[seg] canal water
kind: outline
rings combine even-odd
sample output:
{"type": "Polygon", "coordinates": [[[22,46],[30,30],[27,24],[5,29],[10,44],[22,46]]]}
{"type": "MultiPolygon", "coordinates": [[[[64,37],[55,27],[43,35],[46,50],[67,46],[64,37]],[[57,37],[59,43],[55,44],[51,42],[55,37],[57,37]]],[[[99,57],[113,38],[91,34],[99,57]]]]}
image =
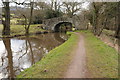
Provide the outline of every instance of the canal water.
{"type": "Polygon", "coordinates": [[[19,73],[27,68],[28,68],[37,62],[41,60],[44,55],[45,55],[51,50],[57,46],[58,46],[65,42],[68,38],[68,36],[64,33],[50,33],[46,34],[42,34],[29,36],[16,38],[6,38],[0,39],[0,78],[15,78],[19,73]]]}

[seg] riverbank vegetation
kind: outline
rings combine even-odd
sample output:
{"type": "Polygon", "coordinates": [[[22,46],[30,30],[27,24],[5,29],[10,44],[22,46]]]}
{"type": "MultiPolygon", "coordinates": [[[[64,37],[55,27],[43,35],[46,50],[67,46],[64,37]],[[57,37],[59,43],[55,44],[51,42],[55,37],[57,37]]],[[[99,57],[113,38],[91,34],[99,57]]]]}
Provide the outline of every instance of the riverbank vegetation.
{"type": "Polygon", "coordinates": [[[20,3],[20,2],[13,0],[12,4],[13,3],[17,5],[15,6],[10,6],[10,3],[8,2],[5,3],[3,2],[2,1],[4,8],[2,9],[6,10],[2,13],[4,14],[0,14],[1,20],[4,27],[2,35],[10,35],[10,24],[23,24],[25,27],[25,33],[28,34],[29,34],[29,31],[30,25],[35,24],[40,24],[44,23],[44,20],[47,19],[62,17],[66,17],[75,18],[75,21],[81,22],[83,23],[76,23],[80,25],[76,26],[74,26],[78,29],[90,29],[91,26],[92,31],[94,34],[95,35],[100,36],[104,29],[109,30],[111,30],[115,32],[114,35],[114,37],[119,38],[119,18],[119,9],[120,3],[118,2],[91,2],[93,3],[85,2],[61,2],[57,0],[56,1],[52,0],[49,2],[51,3],[46,2],[42,2],[36,1],[35,2],[29,1],[29,3],[26,2],[26,0],[20,3]],[[82,8],[84,7],[81,5],[86,5],[86,7],[82,8]],[[25,8],[20,7],[21,5],[25,8]]]}
{"type": "Polygon", "coordinates": [[[72,54],[72,50],[73,52],[77,44],[78,40],[78,35],[77,35],[74,33],[68,33],[71,34],[70,38],[64,43],[61,45],[57,47],[51,51],[46,55],[42,58],[42,60],[38,62],[31,67],[22,72],[21,73],[21,74],[16,77],[18,78],[60,78],[64,76],[64,74],[67,70],[68,66],[70,63],[72,59],[74,54],[72,54]]]}
{"type": "MultiPolygon", "coordinates": [[[[11,29],[10,36],[19,35],[25,35],[25,30],[24,25],[11,25],[11,29]]],[[[47,30],[42,29],[42,26],[41,28],[42,24],[34,24],[32,25],[31,26],[29,32],[29,34],[36,33],[38,33],[46,31],[47,30]]],[[[0,34],[2,37],[2,33],[1,35],[3,27],[4,26],[0,25],[0,32],[1,32],[0,34]]]]}
{"type": "MultiPolygon", "coordinates": [[[[116,51],[112,48],[108,46],[103,42],[99,39],[96,37],[100,38],[103,33],[109,37],[106,37],[102,36],[102,38],[109,38],[113,40],[111,41],[113,44],[118,46],[116,47],[120,46],[119,41],[120,43],[120,14],[119,10],[120,6],[120,2],[61,2],[58,0],[50,0],[50,2],[39,2],[39,0],[38,0],[34,2],[30,0],[30,1],[25,0],[20,2],[16,0],[12,0],[12,2],[4,2],[4,0],[2,0],[1,5],[2,5],[0,13],[0,37],[5,37],[21,35],[28,35],[32,33],[39,33],[42,31],[48,31],[48,29],[55,31],[55,26],[56,28],[57,26],[58,31],[62,30],[67,31],[67,27],[65,26],[71,26],[71,27],[70,31],[73,27],[78,30],[90,30],[93,32],[92,33],[88,31],[81,31],[81,33],[83,33],[85,37],[85,41],[87,53],[87,66],[90,72],[92,77],[106,77],[104,78],[111,77],[116,77],[118,68],[118,55],[116,51]],[[69,20],[65,22],[64,21],[63,19],[62,21],[62,17],[66,18],[66,21],[68,17],[70,19],[69,20]],[[53,23],[56,23],[54,26],[49,26],[53,23]],[[11,6],[11,3],[17,5],[15,6],[11,6]],[[57,23],[54,21],[58,21],[55,19],[60,19],[57,23]],[[65,23],[69,23],[70,21],[70,25],[66,25],[65,23]],[[50,28],[50,27],[54,27],[54,30],[50,28]],[[61,25],[60,22],[64,22],[63,25],[62,23],[61,25]],[[45,25],[49,23],[49,25],[47,26],[45,25]],[[58,23],[60,25],[56,26],[58,23]],[[53,22],[48,22],[51,21],[53,22]],[[64,27],[59,27],[62,26],[64,27]]],[[[18,77],[19,78],[27,77],[28,78],[36,78],[34,77],[41,78],[56,78],[63,77],[64,73],[66,70],[74,54],[70,51],[74,51],[74,49],[78,43],[78,37],[75,33],[71,33],[70,32],[71,36],[68,41],[67,41],[63,44],[49,52],[42,60],[31,67],[22,72],[18,77]]],[[[108,43],[110,43],[109,40],[108,43]]]]}
{"type": "Polygon", "coordinates": [[[102,78],[100,77],[109,78],[107,77],[112,78],[117,78],[118,76],[118,52],[113,48],[107,45],[99,39],[93,35],[90,31],[82,31],[82,35],[83,33],[85,37],[85,44],[87,55],[86,53],[87,57],[87,67],[90,73],[91,73],[90,76],[94,78],[102,78]]]}
{"type": "MultiPolygon", "coordinates": [[[[88,71],[89,77],[94,78],[117,78],[118,72],[118,54],[116,50],[114,48],[110,47],[103,42],[98,38],[94,36],[92,32],[88,31],[77,31],[78,33],[83,34],[85,38],[86,56],[87,61],[86,63],[88,71]]],[[[18,78],[59,78],[64,77],[64,75],[74,55],[74,54],[71,53],[75,51],[74,50],[76,46],[77,43],[78,45],[78,35],[77,35],[74,33],[71,34],[71,37],[63,44],[49,52],[46,56],[42,58],[42,60],[36,63],[36,64],[22,72],[21,73],[21,74],[16,77],[18,78]]]]}

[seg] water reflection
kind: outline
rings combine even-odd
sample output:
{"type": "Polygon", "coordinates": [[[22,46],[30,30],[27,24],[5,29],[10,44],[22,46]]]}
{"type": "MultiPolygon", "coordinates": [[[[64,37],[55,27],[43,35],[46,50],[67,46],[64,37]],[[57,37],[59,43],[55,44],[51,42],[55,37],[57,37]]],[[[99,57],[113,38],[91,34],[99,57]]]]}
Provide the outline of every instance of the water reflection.
{"type": "Polygon", "coordinates": [[[42,34],[34,36],[28,36],[20,38],[5,38],[1,40],[0,41],[0,78],[12,78],[19,74],[22,71],[27,68],[28,68],[36,62],[38,61],[46,54],[52,49],[61,44],[66,40],[67,40],[67,38],[66,34],[60,33],[51,33],[47,34],[42,34]]]}
{"type": "MultiPolygon", "coordinates": [[[[12,53],[10,39],[8,38],[4,39],[3,38],[3,42],[6,50],[8,54],[6,56],[8,60],[7,63],[8,61],[8,65],[6,67],[8,74],[9,74],[8,77],[14,77],[13,62],[12,57],[13,59],[12,53]]],[[[3,60],[4,62],[4,59],[3,60]]],[[[7,73],[6,72],[6,74],[7,74],[7,73]]]]}

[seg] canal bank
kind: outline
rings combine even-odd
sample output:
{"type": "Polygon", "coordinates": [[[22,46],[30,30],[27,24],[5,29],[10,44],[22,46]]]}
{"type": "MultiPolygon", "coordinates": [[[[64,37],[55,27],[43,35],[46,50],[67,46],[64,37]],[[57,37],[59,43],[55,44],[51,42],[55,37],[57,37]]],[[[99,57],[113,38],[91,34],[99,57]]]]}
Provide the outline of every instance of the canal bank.
{"type": "Polygon", "coordinates": [[[90,31],[78,31],[78,33],[71,33],[71,37],[64,43],[58,47],[49,52],[49,54],[48,54],[40,61],[31,67],[22,72],[21,73],[21,74],[16,77],[19,78],[118,78],[118,54],[115,50],[114,48],[110,47],[103,42],[92,34],[90,31]]]}
{"type": "MultiPolygon", "coordinates": [[[[11,25],[11,30],[10,35],[2,35],[3,25],[0,24],[0,38],[12,38],[17,37],[26,36],[25,31],[26,33],[24,25],[11,25]]],[[[32,24],[29,30],[29,35],[42,34],[49,33],[52,31],[45,30],[41,28],[42,24],[34,24],[33,26],[32,24]]]]}
{"type": "MultiPolygon", "coordinates": [[[[86,59],[87,65],[86,65],[89,72],[89,76],[87,77],[92,78],[111,78],[111,79],[112,80],[112,78],[117,78],[118,78],[118,74],[119,64],[118,53],[115,49],[115,48],[112,47],[103,42],[102,40],[95,36],[94,35],[91,31],[82,31],[80,32],[84,35],[85,39],[86,56],[86,59]]],[[[106,38],[108,37],[103,37],[106,38]]],[[[118,79],[114,79],[116,80],[118,79]]]]}
{"type": "Polygon", "coordinates": [[[72,52],[76,47],[78,40],[79,36],[77,34],[73,33],[69,33],[67,34],[71,34],[70,38],[64,43],[58,47],[57,47],[51,51],[45,56],[43,57],[41,61],[38,62],[31,67],[22,72],[21,73],[21,74],[16,77],[18,78],[60,78],[64,76],[64,74],[67,70],[68,66],[70,63],[73,57],[74,53],[75,52],[72,52]]]}
{"type": "Polygon", "coordinates": [[[48,52],[55,48],[56,47],[62,44],[68,39],[68,35],[64,33],[49,33],[45,34],[31,35],[26,36],[11,38],[4,38],[0,39],[0,79],[3,78],[13,78],[21,72],[30,67],[37,62],[41,60],[44,56],[48,54],[48,52]]]}

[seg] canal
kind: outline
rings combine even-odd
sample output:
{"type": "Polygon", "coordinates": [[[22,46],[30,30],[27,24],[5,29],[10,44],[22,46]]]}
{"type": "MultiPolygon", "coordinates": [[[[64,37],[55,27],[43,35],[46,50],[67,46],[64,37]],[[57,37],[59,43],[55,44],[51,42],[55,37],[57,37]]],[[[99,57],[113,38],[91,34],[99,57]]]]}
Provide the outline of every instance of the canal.
{"type": "Polygon", "coordinates": [[[4,38],[0,39],[0,78],[15,78],[16,76],[17,75],[22,71],[30,67],[34,64],[42,59],[42,57],[46,55],[51,50],[65,42],[68,38],[68,36],[64,33],[46,33],[48,34],[43,34],[27,36],[23,37],[13,38],[4,38]]]}

